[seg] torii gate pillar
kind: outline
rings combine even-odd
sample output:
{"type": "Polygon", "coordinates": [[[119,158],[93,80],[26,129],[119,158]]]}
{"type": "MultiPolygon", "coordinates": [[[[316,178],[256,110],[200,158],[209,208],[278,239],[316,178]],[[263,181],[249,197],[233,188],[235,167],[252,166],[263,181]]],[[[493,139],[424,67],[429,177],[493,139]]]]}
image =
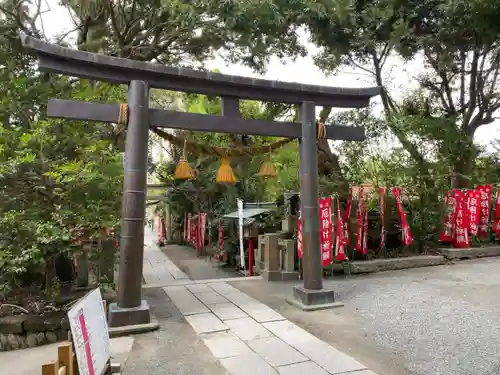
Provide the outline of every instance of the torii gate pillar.
{"type": "Polygon", "coordinates": [[[141,299],[143,254],[144,254],[144,225],[146,205],[147,185],[149,124],[148,125],[149,88],[146,82],[136,80],[132,80],[129,85],[128,100],[128,120],[124,160],[124,179],[120,244],[120,261],[117,303],[109,304],[108,326],[117,327],[150,323],[150,314],[149,307],[146,301],[141,299]]]}

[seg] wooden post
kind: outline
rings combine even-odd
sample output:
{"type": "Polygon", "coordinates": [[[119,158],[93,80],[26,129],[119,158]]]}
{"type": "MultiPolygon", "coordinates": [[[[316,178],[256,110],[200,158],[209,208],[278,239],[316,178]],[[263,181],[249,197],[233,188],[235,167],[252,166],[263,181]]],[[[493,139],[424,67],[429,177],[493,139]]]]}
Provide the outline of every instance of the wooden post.
{"type": "Polygon", "coordinates": [[[55,361],[50,361],[52,362],[42,365],[42,375],[58,375],[58,363],[55,361]]]}
{"type": "Polygon", "coordinates": [[[74,375],[74,366],[75,364],[72,344],[68,342],[68,343],[61,344],[58,348],[58,358],[59,366],[66,368],[66,375],[74,375]]]}
{"type": "Polygon", "coordinates": [[[254,242],[252,238],[249,238],[249,246],[248,255],[249,259],[248,272],[248,276],[254,276],[254,242]]]}

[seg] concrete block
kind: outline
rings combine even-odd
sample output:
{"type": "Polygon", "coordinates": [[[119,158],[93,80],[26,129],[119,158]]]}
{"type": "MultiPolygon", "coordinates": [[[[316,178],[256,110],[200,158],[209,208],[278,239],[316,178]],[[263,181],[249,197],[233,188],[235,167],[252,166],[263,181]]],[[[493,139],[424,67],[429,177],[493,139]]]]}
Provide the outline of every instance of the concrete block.
{"type": "Polygon", "coordinates": [[[487,246],[489,247],[467,248],[462,249],[458,248],[443,248],[439,249],[440,253],[447,259],[451,260],[458,259],[469,259],[487,257],[493,257],[500,256],[500,246],[487,246]]]}
{"type": "Polygon", "coordinates": [[[261,272],[261,274],[264,280],[269,282],[272,281],[281,281],[281,271],[277,270],[273,271],[271,271],[267,269],[263,269],[261,272]]]}
{"type": "Polygon", "coordinates": [[[377,259],[365,261],[357,261],[351,262],[351,273],[355,274],[379,272],[393,270],[412,268],[425,267],[429,266],[442,265],[445,261],[443,256],[438,256],[429,255],[425,256],[418,256],[384,259],[377,259]]]}

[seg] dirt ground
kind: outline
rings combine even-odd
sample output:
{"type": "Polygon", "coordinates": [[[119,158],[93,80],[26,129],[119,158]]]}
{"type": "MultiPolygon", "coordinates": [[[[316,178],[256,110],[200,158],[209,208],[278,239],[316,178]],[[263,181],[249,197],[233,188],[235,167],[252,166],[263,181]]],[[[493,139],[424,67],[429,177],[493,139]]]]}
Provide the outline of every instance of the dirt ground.
{"type": "Polygon", "coordinates": [[[196,255],[195,249],[187,246],[169,245],[161,249],[177,266],[193,280],[201,280],[223,278],[230,278],[243,276],[230,267],[222,267],[220,262],[214,260],[210,260],[206,257],[197,258],[196,255]]]}

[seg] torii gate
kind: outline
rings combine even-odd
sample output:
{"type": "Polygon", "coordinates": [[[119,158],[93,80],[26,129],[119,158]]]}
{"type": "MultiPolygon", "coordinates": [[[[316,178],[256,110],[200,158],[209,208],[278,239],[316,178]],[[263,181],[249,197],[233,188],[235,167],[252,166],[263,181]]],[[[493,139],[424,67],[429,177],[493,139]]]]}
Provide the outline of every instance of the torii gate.
{"type": "Polygon", "coordinates": [[[303,285],[294,286],[294,296],[299,304],[306,308],[313,308],[334,303],[334,291],[323,288],[318,199],[317,164],[317,139],[318,130],[328,139],[335,140],[361,141],[365,139],[364,128],[330,125],[317,129],[315,105],[350,108],[368,107],[370,99],[380,93],[380,88],[338,88],[250,78],[172,67],[91,53],[61,47],[21,34],[22,45],[39,59],[39,70],[71,76],[128,85],[128,103],[120,105],[53,99],[48,100],[48,117],[116,123],[121,122],[127,125],[124,171],[118,293],[117,304],[110,305],[109,322],[110,327],[150,323],[149,307],[141,296],[145,214],[147,182],[148,138],[149,128],[161,127],[200,131],[300,138],[300,189],[303,226],[303,285]],[[192,93],[218,95],[222,97],[222,116],[205,115],[149,108],[149,87],[192,93]],[[282,122],[240,118],[239,99],[245,99],[294,104],[298,104],[300,122],[282,122]]]}

